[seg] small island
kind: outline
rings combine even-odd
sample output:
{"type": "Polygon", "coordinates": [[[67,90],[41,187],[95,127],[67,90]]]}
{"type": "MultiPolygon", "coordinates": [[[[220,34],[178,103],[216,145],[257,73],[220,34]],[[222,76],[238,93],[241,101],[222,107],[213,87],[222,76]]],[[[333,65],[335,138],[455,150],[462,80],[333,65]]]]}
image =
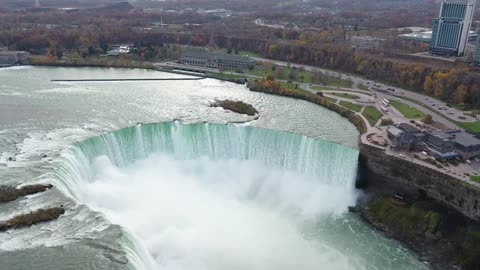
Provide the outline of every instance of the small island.
{"type": "Polygon", "coordinates": [[[223,100],[217,100],[209,106],[214,107],[220,107],[226,110],[228,110],[232,111],[236,113],[243,114],[250,116],[254,116],[258,114],[258,112],[252,105],[245,103],[241,101],[223,100]]]}

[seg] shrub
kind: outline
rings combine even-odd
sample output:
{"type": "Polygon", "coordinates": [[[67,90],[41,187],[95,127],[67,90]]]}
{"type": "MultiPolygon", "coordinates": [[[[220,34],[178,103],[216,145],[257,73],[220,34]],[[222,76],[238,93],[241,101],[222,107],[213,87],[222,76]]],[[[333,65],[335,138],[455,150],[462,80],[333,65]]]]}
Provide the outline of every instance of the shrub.
{"type": "Polygon", "coordinates": [[[381,126],[387,126],[392,125],[394,124],[392,119],[390,118],[383,118],[381,121],[381,126]]]}
{"type": "Polygon", "coordinates": [[[431,124],[433,121],[433,119],[431,115],[428,114],[424,116],[421,120],[421,122],[425,123],[426,124],[431,124]]]}

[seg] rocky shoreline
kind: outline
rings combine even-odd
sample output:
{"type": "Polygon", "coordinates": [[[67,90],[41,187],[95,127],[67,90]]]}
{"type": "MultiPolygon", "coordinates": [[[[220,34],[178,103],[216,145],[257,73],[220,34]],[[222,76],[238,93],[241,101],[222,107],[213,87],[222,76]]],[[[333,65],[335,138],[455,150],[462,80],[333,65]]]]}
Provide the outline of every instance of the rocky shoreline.
{"type": "Polygon", "coordinates": [[[421,261],[426,262],[431,270],[452,270],[456,269],[475,270],[480,269],[480,235],[473,228],[475,224],[470,223],[459,215],[448,210],[439,208],[432,200],[415,200],[407,203],[399,199],[379,196],[363,207],[357,207],[356,210],[362,219],[387,236],[401,242],[409,249],[415,252],[421,261]]]}

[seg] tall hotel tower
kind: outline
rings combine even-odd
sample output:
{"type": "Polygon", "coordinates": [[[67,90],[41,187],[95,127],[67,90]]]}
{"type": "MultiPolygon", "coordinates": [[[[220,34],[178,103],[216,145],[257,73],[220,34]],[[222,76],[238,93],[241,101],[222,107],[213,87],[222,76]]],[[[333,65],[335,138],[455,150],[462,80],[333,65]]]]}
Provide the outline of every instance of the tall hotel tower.
{"type": "Polygon", "coordinates": [[[476,3],[476,0],[443,0],[441,6],[439,18],[435,18],[433,23],[432,38],[430,48],[430,53],[435,55],[452,56],[463,56],[468,41],[468,37],[472,21],[476,3]]]}

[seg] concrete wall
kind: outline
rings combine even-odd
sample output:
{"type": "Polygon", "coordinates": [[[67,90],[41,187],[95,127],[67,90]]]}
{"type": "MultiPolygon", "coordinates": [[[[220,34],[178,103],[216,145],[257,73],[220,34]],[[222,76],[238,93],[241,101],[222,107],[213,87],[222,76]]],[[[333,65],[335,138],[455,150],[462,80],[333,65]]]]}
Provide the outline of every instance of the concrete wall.
{"type": "Polygon", "coordinates": [[[383,150],[368,145],[360,144],[360,166],[364,168],[363,176],[357,180],[357,186],[366,188],[384,194],[404,194],[415,197],[426,196],[446,206],[451,209],[455,209],[462,214],[473,220],[480,221],[480,189],[474,187],[453,177],[444,174],[433,169],[418,165],[397,157],[386,155],[383,150]]]}

